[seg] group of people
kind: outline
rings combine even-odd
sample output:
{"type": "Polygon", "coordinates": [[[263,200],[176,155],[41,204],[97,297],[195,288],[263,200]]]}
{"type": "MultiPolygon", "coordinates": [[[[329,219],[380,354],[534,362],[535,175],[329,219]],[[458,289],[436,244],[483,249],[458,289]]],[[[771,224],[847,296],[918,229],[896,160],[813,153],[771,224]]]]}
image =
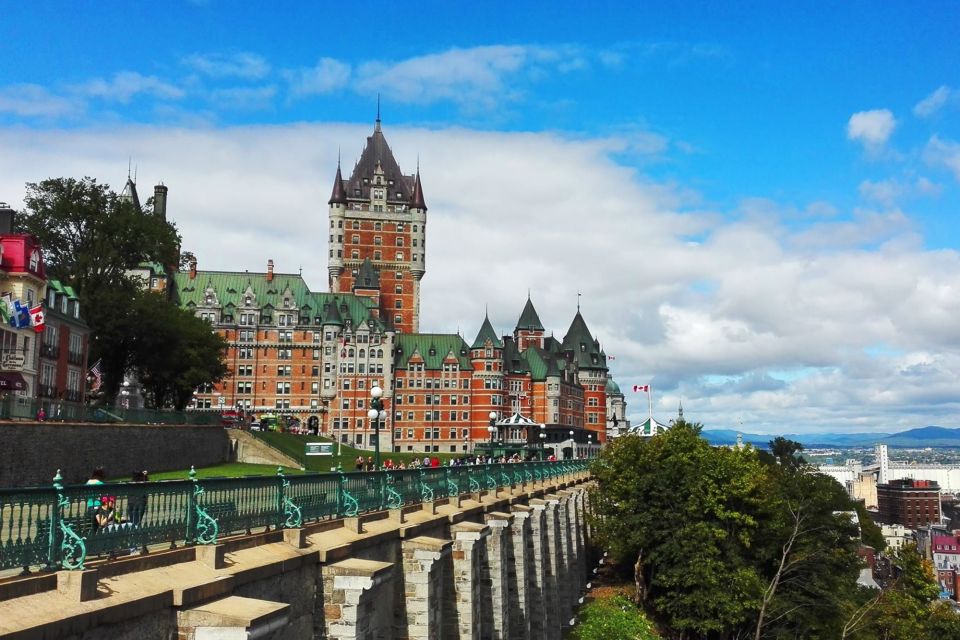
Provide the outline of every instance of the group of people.
{"type": "MultiPolygon", "coordinates": [[[[109,532],[119,529],[140,526],[146,512],[147,504],[147,495],[143,493],[126,497],[126,504],[127,514],[123,513],[115,495],[105,494],[88,498],[86,502],[87,513],[93,532],[109,532]]],[[[89,485],[103,485],[106,477],[103,467],[96,467],[85,484],[89,485]]],[[[146,470],[132,472],[131,477],[132,482],[146,482],[150,479],[146,470]]]]}
{"type": "MultiPolygon", "coordinates": [[[[409,464],[402,462],[396,463],[391,459],[387,459],[382,463],[380,470],[390,471],[397,470],[436,468],[443,466],[456,467],[474,465],[514,463],[536,461],[540,459],[535,456],[521,457],[518,452],[511,455],[492,456],[488,455],[473,455],[450,459],[445,465],[438,457],[425,456],[421,459],[415,457],[409,464]]],[[[355,461],[355,471],[374,471],[378,470],[372,456],[365,457],[360,454],[355,461]]],[[[556,462],[556,456],[550,455],[547,461],[556,462]]]]}

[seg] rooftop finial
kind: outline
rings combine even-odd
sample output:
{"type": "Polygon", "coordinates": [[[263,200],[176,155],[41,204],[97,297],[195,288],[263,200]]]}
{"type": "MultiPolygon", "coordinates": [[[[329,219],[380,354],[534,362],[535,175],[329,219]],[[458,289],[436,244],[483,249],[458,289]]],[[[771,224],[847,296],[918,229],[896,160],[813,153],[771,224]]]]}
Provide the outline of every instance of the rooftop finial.
{"type": "Polygon", "coordinates": [[[375,129],[378,131],[381,129],[381,111],[380,107],[381,97],[378,91],[377,100],[377,112],[375,129]]]}
{"type": "Polygon", "coordinates": [[[131,177],[132,156],[128,156],[128,181],[131,177]]]}
{"type": "Polygon", "coordinates": [[[579,313],[580,309],[580,303],[581,293],[578,289],[577,296],[577,310],[579,313]]]}

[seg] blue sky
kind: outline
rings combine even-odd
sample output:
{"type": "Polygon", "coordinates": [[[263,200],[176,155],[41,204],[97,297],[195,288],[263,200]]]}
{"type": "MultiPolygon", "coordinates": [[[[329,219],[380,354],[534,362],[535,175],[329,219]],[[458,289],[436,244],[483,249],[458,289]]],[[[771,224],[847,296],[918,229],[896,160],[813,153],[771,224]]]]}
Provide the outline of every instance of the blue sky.
{"type": "MultiPolygon", "coordinates": [[[[209,239],[219,214],[204,198],[229,200],[210,189],[215,177],[257,173],[272,189],[295,176],[316,201],[325,201],[337,146],[347,164],[358,155],[381,93],[384,125],[405,170],[422,157],[428,195],[435,193],[437,221],[470,220],[472,194],[455,191],[458,163],[496,184],[513,159],[530,158],[524,170],[564,187],[579,180],[608,211],[613,233],[636,224],[636,261],[612,262],[597,273],[643,271],[632,316],[617,308],[616,286],[631,286],[628,280],[570,274],[570,289],[595,287],[595,325],[609,329],[613,346],[622,341],[621,378],[660,380],[664,410],[682,396],[688,410],[702,396],[704,415],[732,424],[743,417],[736,404],[760,403],[754,422],[766,430],[796,429],[764,394],[783,390],[817,405],[801,387],[818,377],[824,385],[851,385],[846,402],[888,402],[883,393],[852,399],[861,355],[881,369],[919,354],[952,361],[960,338],[946,326],[958,308],[953,269],[959,237],[954,213],[960,203],[960,14],[955,2],[735,3],[680,2],[508,3],[265,3],[208,1],[164,3],[160,8],[144,3],[4,3],[0,28],[0,140],[20,156],[0,182],[0,198],[19,203],[23,182],[73,171],[120,184],[131,155],[146,180],[170,178],[193,161],[198,163],[170,191],[193,194],[192,179],[207,179],[177,220],[188,244],[204,250],[209,268],[245,268],[236,252],[222,252],[209,239]],[[738,300],[737,254],[770,260],[753,268],[773,275],[798,264],[789,281],[771,281],[768,298],[791,291],[790,299],[761,310],[752,297],[738,300]],[[759,354],[770,335],[776,356],[740,354],[713,345],[743,328],[759,354]],[[703,358],[688,354],[670,338],[680,325],[709,337],[703,358]],[[909,328],[887,311],[905,302],[931,308],[929,319],[909,328]],[[698,262],[703,272],[672,262],[649,270],[640,255],[698,262]],[[874,279],[910,273],[913,284],[873,286],[874,279]],[[855,309],[869,297],[860,317],[827,307],[834,297],[855,309]],[[804,330],[785,328],[808,312],[814,318],[804,330]],[[254,144],[272,168],[245,156],[254,144]],[[801,346],[828,335],[828,349],[801,346]],[[729,260],[711,252],[730,241],[729,260]],[[790,319],[778,314],[795,303],[790,319]],[[297,132],[313,135],[313,148],[297,132]]],[[[960,418],[952,399],[938,399],[932,416],[906,398],[865,421],[827,406],[809,420],[819,428],[869,429],[960,418]]],[[[425,279],[425,304],[445,330],[471,326],[474,319],[443,315],[442,301],[456,281],[437,274],[432,294],[425,279]]],[[[548,316],[553,297],[571,294],[536,265],[513,264],[524,273],[516,286],[543,290],[548,316]]],[[[562,245],[582,234],[573,212],[546,217],[562,245]]],[[[524,185],[503,185],[500,210],[522,200],[524,185]]],[[[321,287],[325,265],[300,255],[297,260],[321,287]]],[[[609,253],[631,253],[612,236],[609,253]]],[[[557,332],[569,322],[557,303],[557,332]]],[[[947,383],[960,369],[943,363],[947,383]]],[[[514,310],[504,309],[502,325],[507,330],[514,310]]],[[[254,240],[237,235],[234,247],[254,240]]]]}

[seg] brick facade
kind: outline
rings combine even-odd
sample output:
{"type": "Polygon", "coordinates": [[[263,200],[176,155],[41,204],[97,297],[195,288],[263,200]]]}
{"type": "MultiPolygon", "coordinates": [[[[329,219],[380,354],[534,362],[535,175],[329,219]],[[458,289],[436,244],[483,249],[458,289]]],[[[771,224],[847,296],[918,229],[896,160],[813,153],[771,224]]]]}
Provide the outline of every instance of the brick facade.
{"type": "MultiPolygon", "coordinates": [[[[579,308],[562,342],[547,334],[529,296],[511,335],[499,336],[486,317],[472,345],[458,334],[419,333],[419,284],[425,272],[426,208],[419,173],[404,177],[386,142],[378,121],[350,178],[344,180],[338,167],[329,204],[329,293],[311,292],[300,275],[275,272],[272,259],[263,273],[198,271],[196,262],[173,278],[172,293],[178,303],[207,319],[228,340],[228,378],[213,387],[198,390],[193,409],[213,411],[238,408],[257,415],[274,412],[295,416],[306,426],[342,442],[371,449],[376,438],[368,415],[371,387],[380,385],[387,417],[380,426],[381,450],[466,452],[489,440],[490,413],[501,419],[516,414],[545,427],[547,446],[570,440],[571,430],[578,444],[605,440],[608,370],[600,343],[588,330],[579,308]]],[[[530,425],[505,427],[496,434],[499,440],[537,445],[542,439],[530,425]]]]}

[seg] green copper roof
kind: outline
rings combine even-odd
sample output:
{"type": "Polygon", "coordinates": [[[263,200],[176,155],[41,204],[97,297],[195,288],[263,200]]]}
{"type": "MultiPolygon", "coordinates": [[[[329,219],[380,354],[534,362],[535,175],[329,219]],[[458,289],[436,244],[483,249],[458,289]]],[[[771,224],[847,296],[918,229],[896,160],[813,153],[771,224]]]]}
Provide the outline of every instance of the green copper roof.
{"type": "Polygon", "coordinates": [[[580,369],[597,370],[607,370],[605,358],[601,354],[599,343],[594,339],[578,309],[569,329],[563,340],[562,346],[564,350],[572,354],[580,369]]]}
{"type": "Polygon", "coordinates": [[[384,323],[372,315],[373,301],[368,298],[351,294],[311,293],[301,275],[275,273],[272,280],[268,282],[266,273],[206,271],[198,271],[194,279],[190,279],[188,273],[176,273],[173,278],[174,298],[181,307],[205,306],[208,288],[214,296],[214,300],[223,308],[234,311],[238,308],[251,306],[266,310],[288,309],[301,312],[301,324],[318,324],[316,319],[320,317],[320,324],[344,325],[348,319],[354,327],[372,321],[375,329],[384,330],[384,323]],[[251,296],[251,305],[246,304],[247,295],[251,296]]]}
{"type": "Polygon", "coordinates": [[[542,324],[529,296],[516,326],[516,330],[541,331],[545,330],[542,324]]]}
{"type": "Polygon", "coordinates": [[[396,359],[395,368],[407,368],[411,357],[417,352],[423,358],[426,370],[440,370],[444,362],[451,353],[456,358],[461,369],[472,370],[472,366],[468,346],[459,334],[398,334],[395,339],[396,359]]]}
{"type": "Polygon", "coordinates": [[[528,365],[532,380],[537,381],[544,381],[548,373],[548,358],[545,358],[536,347],[530,347],[524,351],[523,355],[528,365]]]}
{"type": "Polygon", "coordinates": [[[72,287],[64,285],[58,280],[48,280],[47,283],[48,287],[54,289],[59,294],[67,296],[69,300],[74,300],[78,299],[72,287]]]}
{"type": "Polygon", "coordinates": [[[503,348],[503,342],[497,337],[496,333],[491,324],[488,316],[485,316],[483,323],[471,348],[475,349],[479,348],[483,348],[488,340],[491,342],[494,348],[503,348]]]}
{"type": "Polygon", "coordinates": [[[623,395],[618,385],[611,376],[607,381],[605,390],[606,390],[607,395],[623,395]]]}

